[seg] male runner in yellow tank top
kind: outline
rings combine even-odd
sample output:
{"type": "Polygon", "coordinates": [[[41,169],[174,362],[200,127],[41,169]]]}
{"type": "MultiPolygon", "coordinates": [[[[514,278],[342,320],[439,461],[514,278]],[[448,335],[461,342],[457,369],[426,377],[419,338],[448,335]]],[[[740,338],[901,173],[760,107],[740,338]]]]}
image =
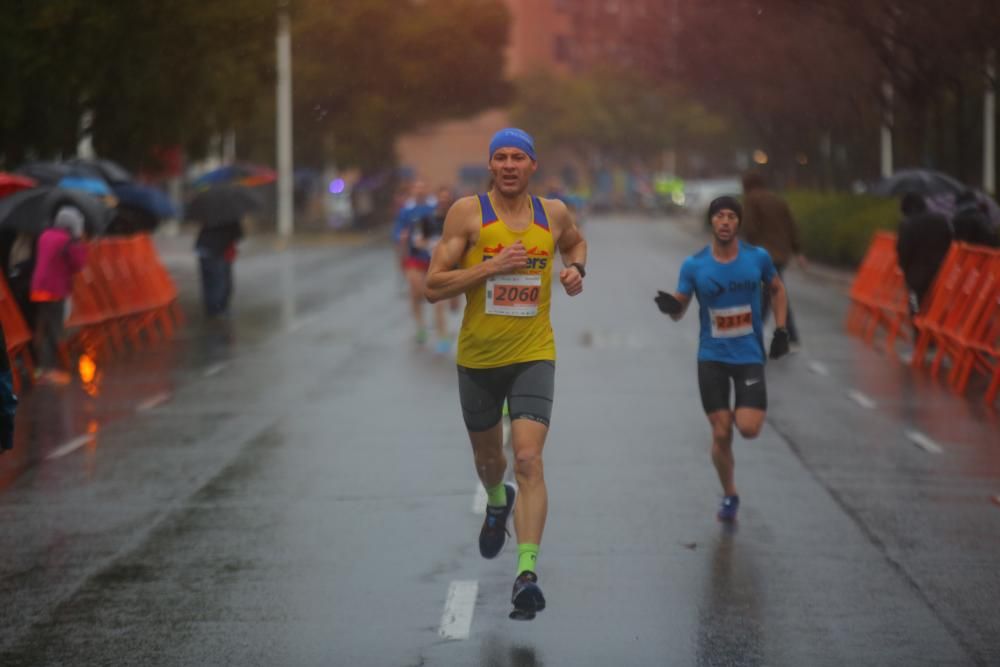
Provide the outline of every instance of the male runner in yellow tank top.
{"type": "Polygon", "coordinates": [[[488,505],[479,540],[481,554],[488,559],[497,556],[504,545],[507,519],[514,504],[515,488],[503,482],[507,464],[503,451],[501,417],[504,400],[508,401],[518,500],[514,517],[519,556],[510,618],[529,620],[546,606],[534,568],[547,514],[547,494],[543,474],[542,451],[548,430],[554,388],[555,344],[549,317],[551,278],[557,248],[565,264],[557,275],[567,294],[574,297],[583,290],[587,245],[563,202],[530,196],[526,190],[537,166],[534,144],[528,133],[510,127],[497,133],[491,141],[489,167],[494,183],[490,193],[458,199],[446,216],[443,236],[433,254],[427,275],[425,293],[431,303],[464,293],[468,300],[459,337],[457,358],[461,407],[472,445],[477,472],[487,492],[488,505]]]}

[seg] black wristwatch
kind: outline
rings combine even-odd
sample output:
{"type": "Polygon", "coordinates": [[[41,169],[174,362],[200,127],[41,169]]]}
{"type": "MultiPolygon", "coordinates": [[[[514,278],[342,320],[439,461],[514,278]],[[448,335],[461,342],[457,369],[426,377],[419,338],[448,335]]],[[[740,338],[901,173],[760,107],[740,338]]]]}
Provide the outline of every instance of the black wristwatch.
{"type": "Polygon", "coordinates": [[[586,272],[583,263],[575,262],[568,265],[576,268],[580,274],[582,278],[586,276],[586,272]]]}

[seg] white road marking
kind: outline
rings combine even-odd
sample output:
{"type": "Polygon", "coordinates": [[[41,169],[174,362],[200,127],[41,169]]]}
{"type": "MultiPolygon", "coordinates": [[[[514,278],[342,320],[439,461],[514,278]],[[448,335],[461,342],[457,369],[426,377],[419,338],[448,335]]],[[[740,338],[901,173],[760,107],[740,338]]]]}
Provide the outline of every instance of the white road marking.
{"type": "Polygon", "coordinates": [[[203,373],[203,377],[208,378],[217,375],[227,368],[228,363],[217,363],[205,369],[203,373]]]}
{"type": "Polygon", "coordinates": [[[860,406],[866,409],[873,409],[876,407],[876,403],[870,398],[861,392],[856,390],[851,390],[846,393],[848,397],[860,406]]]}
{"type": "Polygon", "coordinates": [[[165,392],[161,392],[145,400],[138,405],[136,409],[139,412],[143,412],[151,410],[168,401],[171,397],[169,393],[165,392]]]}
{"type": "Polygon", "coordinates": [[[459,640],[468,638],[470,631],[474,609],[478,593],[478,581],[453,581],[450,585],[440,626],[439,635],[445,639],[459,640]]]}
{"type": "Polygon", "coordinates": [[[85,434],[77,437],[60,446],[49,454],[45,459],[56,459],[67,455],[85,445],[94,439],[93,434],[85,434]]]}
{"type": "Polygon", "coordinates": [[[825,365],[821,363],[816,361],[811,361],[808,365],[809,370],[814,373],[821,376],[828,377],[830,374],[828,369],[825,365]]]}
{"type": "Polygon", "coordinates": [[[472,511],[476,515],[482,515],[485,513],[487,505],[487,494],[482,484],[477,484],[472,511]]]}
{"type": "Polygon", "coordinates": [[[933,440],[922,432],[913,430],[906,430],[905,435],[913,444],[929,453],[936,454],[942,454],[944,449],[933,440]]]}

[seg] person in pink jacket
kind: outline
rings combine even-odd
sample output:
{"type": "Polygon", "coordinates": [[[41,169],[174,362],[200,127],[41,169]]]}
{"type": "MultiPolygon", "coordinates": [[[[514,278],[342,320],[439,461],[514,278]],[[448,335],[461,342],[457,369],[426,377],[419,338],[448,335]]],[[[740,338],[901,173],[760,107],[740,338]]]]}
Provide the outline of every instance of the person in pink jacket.
{"type": "Polygon", "coordinates": [[[35,269],[32,276],[30,298],[37,306],[37,319],[35,335],[39,381],[55,384],[67,384],[70,380],[69,374],[58,368],[59,352],[58,347],[63,335],[66,301],[72,290],[73,275],[83,268],[87,255],[87,247],[82,242],[84,227],[84,216],[77,207],[63,206],[56,213],[52,227],[46,229],[38,238],[35,269]]]}

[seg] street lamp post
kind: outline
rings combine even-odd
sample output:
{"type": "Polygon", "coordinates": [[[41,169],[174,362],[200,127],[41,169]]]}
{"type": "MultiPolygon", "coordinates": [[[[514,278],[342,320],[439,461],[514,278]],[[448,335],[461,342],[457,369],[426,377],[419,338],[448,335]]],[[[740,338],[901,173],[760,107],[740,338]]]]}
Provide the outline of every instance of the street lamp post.
{"type": "Polygon", "coordinates": [[[277,192],[277,229],[280,236],[286,239],[292,235],[293,229],[292,144],[292,85],[290,24],[288,0],[278,0],[278,24],[276,42],[277,79],[276,104],[277,169],[278,173],[277,192]]]}
{"type": "Polygon", "coordinates": [[[887,80],[882,83],[882,122],[880,130],[880,171],[882,178],[889,178],[893,172],[893,109],[892,109],[894,93],[892,84],[887,80]]]}
{"type": "Polygon", "coordinates": [[[987,192],[992,194],[996,192],[996,136],[995,132],[996,112],[995,102],[996,94],[996,52],[992,48],[987,54],[984,104],[983,157],[983,189],[987,192]]]}

